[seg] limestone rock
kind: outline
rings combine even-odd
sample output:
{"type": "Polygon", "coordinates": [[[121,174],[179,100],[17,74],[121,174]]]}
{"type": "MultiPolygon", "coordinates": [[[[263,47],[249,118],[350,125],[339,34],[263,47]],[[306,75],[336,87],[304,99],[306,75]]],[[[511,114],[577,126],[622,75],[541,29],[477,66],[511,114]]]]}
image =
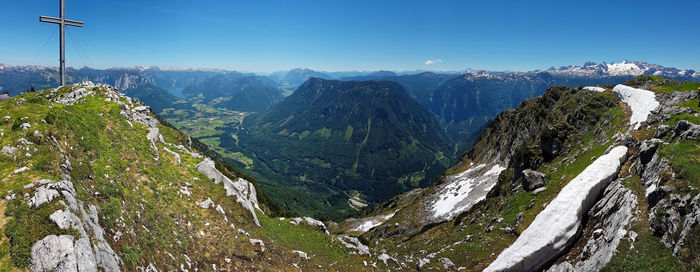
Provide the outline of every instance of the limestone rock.
{"type": "Polygon", "coordinates": [[[630,133],[627,133],[623,134],[617,134],[620,135],[616,142],[616,145],[622,145],[628,147],[633,147],[638,145],[639,143],[630,133]]]}
{"type": "Polygon", "coordinates": [[[337,237],[337,240],[341,242],[345,247],[349,249],[354,250],[351,254],[366,255],[370,255],[369,251],[369,247],[361,243],[357,238],[349,236],[343,235],[345,236],[341,236],[337,237]]]}
{"type": "Polygon", "coordinates": [[[39,204],[49,202],[58,197],[59,193],[66,200],[62,203],[66,209],[54,212],[48,217],[62,229],[75,229],[80,237],[76,242],[73,236],[67,235],[60,236],[50,235],[39,241],[33,245],[30,266],[31,271],[99,271],[121,271],[121,260],[104,238],[104,231],[98,222],[98,207],[89,204],[87,210],[83,203],[76,198],[77,194],[71,181],[66,180],[55,182],[48,180],[41,180],[25,186],[25,190],[37,187],[29,203],[39,204]],[[45,197],[48,195],[52,196],[52,198],[45,197]],[[80,213],[80,217],[74,215],[80,213]],[[47,258],[52,258],[48,262],[47,258]]]}
{"type": "Polygon", "coordinates": [[[672,131],[672,127],[668,125],[660,125],[657,129],[656,134],[655,132],[654,138],[662,138],[666,136],[672,131]]]}
{"type": "Polygon", "coordinates": [[[691,124],[691,125],[687,130],[680,134],[680,138],[686,140],[695,140],[699,138],[700,138],[700,125],[691,124]]]}
{"type": "Polygon", "coordinates": [[[28,205],[31,207],[38,207],[43,204],[49,202],[58,197],[59,197],[59,192],[54,189],[45,187],[46,186],[41,186],[43,187],[39,187],[34,193],[34,196],[28,200],[28,205]]]}
{"type": "Polygon", "coordinates": [[[692,230],[700,224],[700,193],[693,198],[692,203],[681,203],[686,205],[680,206],[683,210],[687,212],[682,228],[680,236],[674,248],[674,254],[678,254],[678,253],[682,248],[685,244],[685,241],[692,230]]]}
{"type": "Polygon", "coordinates": [[[674,138],[680,135],[687,130],[690,129],[693,124],[686,120],[680,120],[677,124],[673,129],[673,135],[672,137],[674,138]]]}
{"type": "Polygon", "coordinates": [[[64,271],[78,271],[78,265],[73,246],[74,237],[71,235],[63,235],[59,236],[53,235],[49,235],[34,244],[31,250],[31,262],[29,266],[29,271],[55,271],[59,272],[64,271]]]}
{"type": "Polygon", "coordinates": [[[252,245],[257,246],[259,251],[262,253],[265,251],[265,246],[263,241],[258,239],[254,239],[250,238],[249,241],[252,245]]]}
{"type": "Polygon", "coordinates": [[[234,182],[218,170],[214,162],[210,158],[205,158],[202,162],[196,165],[195,169],[209,178],[213,180],[215,184],[223,183],[227,196],[236,196],[237,202],[250,212],[257,226],[261,226],[254,209],[260,210],[257,198],[256,190],[253,184],[244,179],[240,178],[235,182],[234,182]]]}
{"type": "Polygon", "coordinates": [[[92,94],[94,92],[83,87],[79,87],[81,88],[72,88],[75,89],[69,92],[54,99],[52,100],[58,103],[69,105],[72,105],[81,101],[81,99],[92,94]]]}
{"type": "Polygon", "coordinates": [[[292,253],[297,254],[300,258],[304,260],[308,260],[309,259],[308,254],[302,251],[298,250],[293,250],[292,253]]]}
{"type": "Polygon", "coordinates": [[[388,266],[389,264],[388,260],[389,261],[392,261],[398,264],[398,262],[396,259],[385,253],[384,253],[379,256],[378,255],[378,260],[383,262],[384,264],[388,266]]]}
{"type": "Polygon", "coordinates": [[[530,169],[527,169],[523,171],[523,188],[528,191],[531,191],[544,186],[546,181],[546,175],[540,172],[535,171],[530,169]]]}
{"type": "Polygon", "coordinates": [[[642,164],[646,164],[651,160],[653,156],[656,152],[658,148],[659,144],[663,143],[663,141],[656,139],[653,139],[645,141],[641,144],[639,153],[640,161],[642,164]]]}
{"type": "Polygon", "coordinates": [[[207,199],[201,202],[196,202],[197,205],[204,209],[212,208],[215,207],[215,203],[209,198],[207,198],[207,199]]]}
{"type": "Polygon", "coordinates": [[[572,265],[575,271],[597,271],[603,268],[617,252],[618,245],[627,234],[627,230],[634,218],[634,213],[638,202],[636,197],[631,190],[623,186],[619,179],[612,182],[605,191],[602,198],[591,209],[588,214],[592,224],[595,229],[593,236],[589,238],[581,253],[580,261],[572,265]]]}
{"type": "Polygon", "coordinates": [[[58,210],[51,214],[49,218],[57,224],[59,228],[65,230],[69,229],[73,227],[77,224],[79,223],[80,219],[69,211],[59,210],[58,210]]]}
{"type": "Polygon", "coordinates": [[[453,262],[449,259],[444,257],[437,260],[443,264],[443,268],[446,270],[450,270],[455,268],[455,266],[453,262]]]}

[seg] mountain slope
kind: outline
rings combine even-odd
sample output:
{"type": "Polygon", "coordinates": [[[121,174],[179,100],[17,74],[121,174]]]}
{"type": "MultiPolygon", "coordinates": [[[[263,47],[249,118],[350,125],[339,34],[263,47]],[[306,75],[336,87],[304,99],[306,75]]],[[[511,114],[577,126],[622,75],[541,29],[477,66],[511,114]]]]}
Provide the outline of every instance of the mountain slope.
{"type": "Polygon", "coordinates": [[[244,175],[218,161],[218,155],[165,123],[147,108],[109,86],[86,83],[17,96],[0,104],[2,138],[0,198],[0,211],[3,215],[0,264],[3,271],[23,270],[38,271],[123,271],[218,270],[241,271],[261,270],[276,271],[289,269],[294,262],[301,268],[325,266],[341,258],[354,259],[344,247],[318,229],[323,224],[311,219],[290,219],[286,221],[270,218],[276,206],[244,175]],[[303,258],[293,250],[301,250],[313,259],[303,258]]]}
{"type": "MultiPolygon", "coordinates": [[[[646,76],[615,86],[592,90],[568,87],[551,87],[541,96],[523,101],[518,107],[499,114],[462,159],[427,188],[411,190],[365,212],[366,217],[325,224],[311,218],[273,218],[284,213],[256,185],[255,181],[220,161],[222,157],[168,125],[148,108],[108,86],[86,83],[17,96],[0,103],[0,177],[0,229],[0,269],[4,271],[126,271],[217,270],[240,271],[347,271],[424,270],[509,271],[529,267],[552,271],[692,271],[700,268],[700,160],[700,119],[699,84],[646,76]],[[634,105],[639,101],[660,104],[654,110],[634,105]],[[540,232],[526,247],[518,247],[534,232],[540,232]],[[527,265],[511,258],[527,257],[527,265]],[[539,243],[547,237],[555,237],[552,243],[539,243]],[[546,250],[531,250],[541,244],[546,250]]],[[[358,111],[381,101],[381,97],[407,97],[394,82],[342,82],[313,79],[298,94],[324,101],[326,90],[349,101],[346,92],[359,92],[374,102],[351,106],[358,111]]],[[[325,114],[341,111],[344,104],[334,100],[335,107],[320,107],[325,114]]],[[[334,136],[334,131],[321,130],[315,137],[311,132],[303,138],[334,136]]],[[[392,115],[377,106],[373,119],[392,115]]],[[[420,120],[423,115],[413,112],[410,120],[420,120]]],[[[275,124],[267,122],[260,127],[267,130],[275,124]]],[[[300,124],[326,123],[313,119],[300,124]]],[[[291,111],[303,116],[305,111],[291,111]]]]}
{"type": "MultiPolygon", "coordinates": [[[[267,111],[245,118],[242,130],[224,134],[233,135],[237,138],[221,137],[222,145],[232,150],[240,150],[257,161],[252,171],[266,175],[269,181],[290,179],[318,185],[331,190],[333,200],[331,206],[347,209],[348,194],[353,190],[359,192],[367,201],[376,202],[406,190],[427,184],[450,162],[451,150],[450,144],[434,117],[411,98],[398,84],[391,82],[352,82],[332,81],[314,78],[305,83],[293,94],[267,111]]],[[[289,205],[303,205],[285,196],[271,193],[289,205]]]]}
{"type": "Polygon", "coordinates": [[[496,75],[484,73],[462,75],[446,81],[434,91],[430,105],[431,111],[437,115],[440,120],[446,124],[448,135],[454,140],[459,142],[461,150],[471,145],[473,140],[477,137],[491,119],[507,108],[514,107],[527,98],[539,95],[553,82],[552,78],[546,73],[531,74],[517,73],[496,75]]]}
{"type": "Polygon", "coordinates": [[[698,251],[700,196],[697,171],[700,126],[692,124],[698,121],[697,83],[684,83],[652,77],[642,77],[625,84],[638,88],[652,89],[660,106],[650,112],[638,130],[630,118],[641,109],[631,105],[634,100],[619,87],[608,86],[601,92],[565,87],[550,87],[543,96],[525,100],[519,107],[499,114],[457,165],[448,171],[432,186],[400,195],[368,212],[366,218],[353,218],[330,226],[331,232],[357,234],[371,245],[370,252],[385,255],[397,261],[389,266],[394,269],[456,269],[470,271],[483,271],[497,258],[504,259],[490,266],[488,271],[520,271],[527,268],[551,271],[599,271],[675,270],[690,271],[700,266],[698,251]],[[620,162],[603,170],[609,159],[603,155],[613,153],[620,162]],[[531,252],[540,242],[545,248],[531,252]],[[580,206],[569,201],[580,198],[580,206]],[[567,226],[565,232],[556,226],[567,226]],[[557,210],[555,218],[548,215],[557,210]]]}

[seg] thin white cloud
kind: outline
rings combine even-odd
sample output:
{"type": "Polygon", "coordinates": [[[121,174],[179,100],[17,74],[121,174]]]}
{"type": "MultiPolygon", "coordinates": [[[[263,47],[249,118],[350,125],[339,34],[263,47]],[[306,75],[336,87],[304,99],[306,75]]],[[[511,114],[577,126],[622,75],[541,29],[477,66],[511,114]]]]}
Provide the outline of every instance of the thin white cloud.
{"type": "Polygon", "coordinates": [[[435,60],[428,60],[423,64],[428,65],[430,65],[438,63],[441,63],[442,61],[441,59],[437,59],[435,60]]]}

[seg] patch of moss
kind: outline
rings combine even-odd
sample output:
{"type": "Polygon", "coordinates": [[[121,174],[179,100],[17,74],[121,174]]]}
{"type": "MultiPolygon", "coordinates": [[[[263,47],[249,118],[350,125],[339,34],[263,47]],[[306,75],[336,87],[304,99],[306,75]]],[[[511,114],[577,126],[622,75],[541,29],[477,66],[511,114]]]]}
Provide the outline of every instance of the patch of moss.
{"type": "Polygon", "coordinates": [[[76,235],[75,231],[61,230],[49,217],[53,212],[63,208],[57,201],[46,203],[37,208],[31,208],[21,199],[17,199],[9,202],[6,212],[6,216],[11,216],[12,218],[5,227],[4,233],[10,240],[10,244],[9,251],[12,263],[17,267],[23,268],[28,266],[30,261],[31,248],[34,243],[49,235],[62,235],[67,234],[76,235]]]}
{"type": "Polygon", "coordinates": [[[700,186],[700,146],[697,141],[683,140],[679,140],[678,142],[664,146],[660,150],[660,154],[669,160],[669,163],[676,175],[672,182],[675,185],[681,185],[684,187],[693,186],[697,187],[700,186]]]}
{"type": "Polygon", "coordinates": [[[657,92],[663,92],[684,91],[694,90],[697,91],[700,86],[700,82],[694,82],[687,81],[683,82],[676,82],[652,88],[652,91],[657,92]]]}

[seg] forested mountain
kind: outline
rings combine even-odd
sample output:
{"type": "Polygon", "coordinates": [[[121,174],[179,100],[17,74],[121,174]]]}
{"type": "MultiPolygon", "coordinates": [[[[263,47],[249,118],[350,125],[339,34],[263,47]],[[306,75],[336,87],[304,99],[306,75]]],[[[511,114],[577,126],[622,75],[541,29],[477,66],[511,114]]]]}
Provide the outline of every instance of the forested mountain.
{"type": "Polygon", "coordinates": [[[304,200],[314,202],[328,202],[331,207],[306,211],[316,215],[328,216],[327,209],[338,209],[350,211],[347,200],[357,191],[360,199],[372,203],[376,203],[406,190],[426,185],[451,162],[454,151],[438,122],[430,113],[408,95],[398,83],[384,81],[337,81],[312,78],[283,101],[269,109],[246,118],[241,129],[225,133],[235,137],[221,137],[223,147],[233,151],[242,151],[254,160],[252,171],[273,184],[266,185],[276,198],[295,209],[306,209],[312,205],[296,200],[299,196],[291,195],[282,187],[275,188],[275,183],[284,180],[313,184],[329,191],[320,195],[328,195],[326,199],[304,200]]]}

